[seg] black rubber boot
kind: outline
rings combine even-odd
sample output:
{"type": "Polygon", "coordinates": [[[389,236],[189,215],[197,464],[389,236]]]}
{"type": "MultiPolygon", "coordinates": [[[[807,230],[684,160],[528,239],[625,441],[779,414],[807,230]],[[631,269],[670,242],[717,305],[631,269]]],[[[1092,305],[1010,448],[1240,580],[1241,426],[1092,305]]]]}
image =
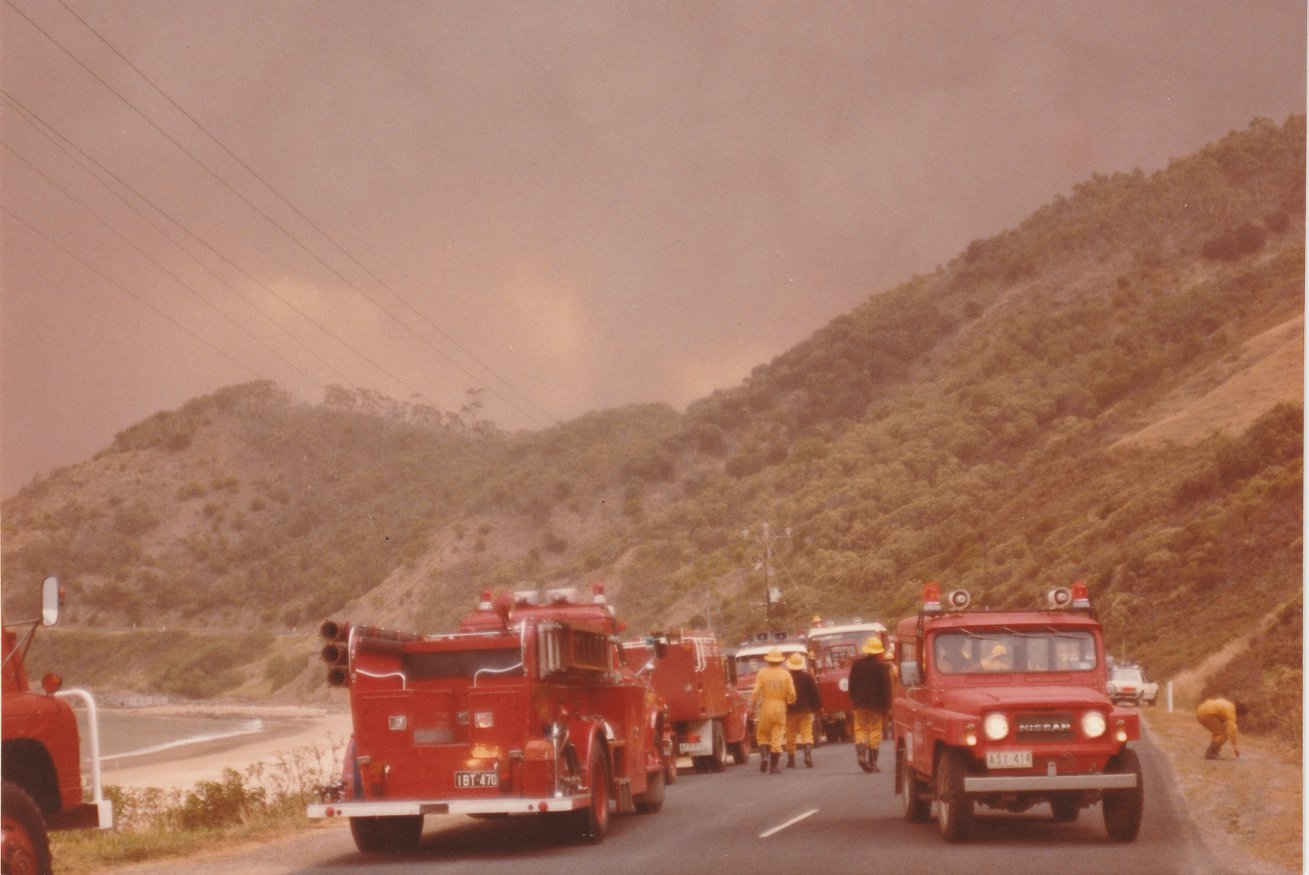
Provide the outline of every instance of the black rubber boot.
{"type": "Polygon", "coordinates": [[[864,744],[856,744],[856,749],[857,761],[861,769],[866,772],[870,772],[873,770],[868,760],[868,745],[864,744]]]}
{"type": "Polygon", "coordinates": [[[805,766],[812,769],[814,765],[812,755],[812,744],[807,744],[803,746],[803,755],[805,766]]]}
{"type": "Polygon", "coordinates": [[[879,748],[875,746],[870,745],[868,749],[868,756],[869,768],[866,770],[873,773],[881,771],[878,765],[879,748]]]}
{"type": "Polygon", "coordinates": [[[769,770],[771,774],[781,774],[781,771],[779,767],[780,757],[780,752],[770,752],[769,757],[769,770]]]}
{"type": "Polygon", "coordinates": [[[796,762],[796,757],[794,752],[787,752],[787,761],[786,768],[795,768],[796,762]]]}
{"type": "Polygon", "coordinates": [[[760,750],[760,757],[761,761],[760,768],[761,773],[768,774],[769,766],[769,759],[770,753],[768,747],[762,747],[760,750]]]}
{"type": "Polygon", "coordinates": [[[1204,758],[1208,760],[1214,760],[1221,759],[1219,751],[1222,745],[1211,742],[1205,752],[1204,758]]]}

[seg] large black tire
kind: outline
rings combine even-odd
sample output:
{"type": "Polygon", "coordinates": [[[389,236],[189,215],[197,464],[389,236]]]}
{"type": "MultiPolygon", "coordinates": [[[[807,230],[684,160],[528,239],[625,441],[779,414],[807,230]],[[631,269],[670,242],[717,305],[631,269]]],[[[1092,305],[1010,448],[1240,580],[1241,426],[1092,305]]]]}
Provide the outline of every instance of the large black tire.
{"type": "Polygon", "coordinates": [[[600,744],[593,742],[590,761],[589,777],[591,788],[589,806],[573,812],[578,837],[584,842],[597,845],[603,842],[609,826],[610,810],[610,777],[607,757],[604,750],[600,744]]]}
{"type": "Polygon", "coordinates": [[[1077,820],[1080,812],[1081,804],[1080,794],[1073,793],[1069,794],[1058,795],[1050,800],[1054,821],[1062,823],[1071,823],[1077,820]]]}
{"type": "Polygon", "coordinates": [[[398,854],[411,852],[418,846],[422,831],[423,821],[422,815],[408,816],[378,817],[350,817],[351,833],[358,850],[363,853],[388,854],[398,854]]]}
{"type": "Polygon", "coordinates": [[[0,845],[0,872],[6,875],[52,875],[52,864],[47,831],[40,809],[27,793],[18,785],[6,780],[3,784],[0,799],[0,830],[2,834],[0,845]]]}
{"type": "Polygon", "coordinates": [[[1114,774],[1130,773],[1136,776],[1137,786],[1130,789],[1104,791],[1102,801],[1103,813],[1107,834],[1112,842],[1132,842],[1138,837],[1144,811],[1144,792],[1140,762],[1134,750],[1124,747],[1119,754],[1110,760],[1105,773],[1114,774]]]}
{"type": "Polygon", "coordinates": [[[720,773],[726,770],[728,763],[728,754],[723,727],[720,721],[714,720],[712,724],[712,741],[713,751],[708,766],[711,771],[720,773]]]}
{"type": "Polygon", "coordinates": [[[904,818],[908,823],[925,823],[930,817],[930,801],[922,798],[924,787],[907,761],[903,750],[896,750],[896,775],[898,792],[902,795],[902,806],[904,818]]]}
{"type": "Polygon", "coordinates": [[[962,842],[969,838],[972,831],[974,808],[974,800],[963,791],[964,778],[967,772],[966,754],[959,750],[946,750],[940,757],[937,770],[938,825],[942,836],[947,842],[962,842]]]}
{"type": "Polygon", "coordinates": [[[634,800],[636,809],[639,813],[646,814],[658,813],[661,809],[665,798],[665,772],[661,770],[647,774],[647,790],[639,795],[634,800]]]}
{"type": "Polygon", "coordinates": [[[751,752],[749,739],[748,736],[730,745],[731,752],[734,763],[738,765],[744,765],[748,764],[751,752]]]}

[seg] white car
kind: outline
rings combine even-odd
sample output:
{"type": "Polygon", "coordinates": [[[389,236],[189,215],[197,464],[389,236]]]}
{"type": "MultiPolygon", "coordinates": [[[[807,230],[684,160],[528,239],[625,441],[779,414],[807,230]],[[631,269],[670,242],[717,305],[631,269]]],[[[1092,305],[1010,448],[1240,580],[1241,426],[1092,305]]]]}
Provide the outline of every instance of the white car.
{"type": "Polygon", "coordinates": [[[1139,706],[1144,703],[1152,705],[1157,704],[1158,684],[1148,680],[1141,668],[1136,666],[1120,666],[1112,669],[1108,680],[1107,691],[1113,703],[1131,703],[1139,706]]]}

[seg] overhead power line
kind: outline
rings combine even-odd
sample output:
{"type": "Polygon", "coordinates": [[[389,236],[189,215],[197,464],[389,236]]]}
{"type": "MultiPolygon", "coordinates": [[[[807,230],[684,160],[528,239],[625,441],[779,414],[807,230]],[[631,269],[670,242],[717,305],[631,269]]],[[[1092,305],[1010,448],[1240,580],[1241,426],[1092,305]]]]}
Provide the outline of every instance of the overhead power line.
{"type": "MultiPolygon", "coordinates": [[[[127,98],[10,0],[3,0],[36,30],[165,139],[238,199],[380,312],[474,382],[479,384],[482,380],[443,351],[342,274],[303,241],[239,191],[230,183],[150,118],[127,98]]],[[[277,197],[395,297],[411,309],[418,311],[402,297],[365,268],[353,257],[235,155],[87,23],[63,3],[65,9],[207,136],[235,160],[277,197]]],[[[537,417],[491,388],[490,393],[530,420],[540,421],[537,417]]],[[[478,364],[502,382],[511,385],[488,367],[478,364]]],[[[428,324],[432,323],[419,313],[428,324]]],[[[434,329],[446,336],[433,324],[434,329]]]]}
{"type": "Polygon", "coordinates": [[[538,404],[465,347],[455,338],[438,326],[411,302],[379,277],[317,223],[308,216],[175,100],[63,0],[57,1],[107,48],[119,58],[172,106],[202,132],[226,154],[313,229],[375,282],[403,304],[423,322],[504,386],[552,420],[557,422],[557,418],[538,404]]]}
{"type": "Polygon", "coordinates": [[[0,206],[0,213],[18,223],[93,274],[140,303],[154,313],[257,379],[264,379],[265,375],[259,373],[236,359],[227,352],[210,342],[170,315],[117,281],[105,274],[58,241],[12,211],[0,206]]]}
{"type": "MultiPolygon", "coordinates": [[[[86,161],[123,187],[214,255],[245,276],[274,298],[301,316],[333,340],[349,348],[348,344],[317,323],[312,316],[304,312],[253,277],[243,272],[240,267],[215,250],[138,190],[107,168],[38,116],[30,108],[0,87],[0,95],[15,108],[21,118],[76,163],[102,187],[153,227],[178,249],[213,278],[245,301],[261,316],[345,383],[352,383],[351,379],[265,312],[261,306],[222,277],[178,242],[167,229],[153,220],[134,203],[99,177],[81,162],[86,161]]],[[[92,211],[65,190],[65,195],[76,201],[88,211],[92,211]]]]}
{"type": "Polygon", "coordinates": [[[32,162],[7,143],[0,142],[2,146],[63,195],[77,205],[109,231],[189,292],[203,304],[215,312],[218,316],[232,325],[257,344],[264,347],[286,365],[307,379],[314,379],[292,362],[287,359],[274,347],[265,343],[255,334],[232,318],[184,280],[154,258],[102,217],[60,185],[32,162]]]}

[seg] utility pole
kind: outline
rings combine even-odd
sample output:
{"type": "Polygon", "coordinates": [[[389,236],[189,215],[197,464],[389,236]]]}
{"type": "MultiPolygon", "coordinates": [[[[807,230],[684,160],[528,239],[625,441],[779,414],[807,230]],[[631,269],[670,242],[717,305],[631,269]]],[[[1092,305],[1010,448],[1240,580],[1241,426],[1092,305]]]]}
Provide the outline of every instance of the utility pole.
{"type": "MultiPolygon", "coordinates": [[[[769,523],[762,523],[761,532],[756,539],[763,549],[762,558],[758,560],[763,569],[765,618],[767,623],[771,618],[771,609],[774,599],[769,580],[771,556],[773,544],[783,538],[790,539],[792,530],[789,526],[784,530],[784,534],[774,534],[769,523]]],[[[750,529],[746,528],[742,531],[743,538],[749,540],[751,536],[750,529]]]]}

